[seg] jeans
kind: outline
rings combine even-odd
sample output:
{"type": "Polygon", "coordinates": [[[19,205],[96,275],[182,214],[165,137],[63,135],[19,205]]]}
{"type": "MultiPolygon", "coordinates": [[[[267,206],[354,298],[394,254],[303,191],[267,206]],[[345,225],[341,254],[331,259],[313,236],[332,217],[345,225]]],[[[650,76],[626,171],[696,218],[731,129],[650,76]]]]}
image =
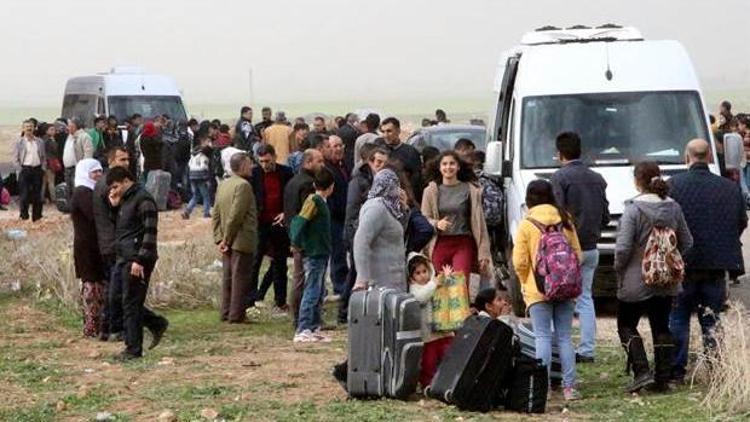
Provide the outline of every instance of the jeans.
{"type": "Polygon", "coordinates": [[[147,327],[151,332],[164,328],[168,323],[165,318],[154,313],[144,305],[147,294],[149,279],[153,268],[144,267],[145,277],[141,279],[133,277],[130,273],[132,262],[128,262],[121,266],[121,272],[123,284],[123,302],[125,334],[125,353],[135,356],[142,356],[143,332],[143,328],[147,327]]]}
{"type": "Polygon", "coordinates": [[[580,355],[588,357],[594,357],[596,332],[596,318],[592,290],[595,273],[599,260],[599,251],[595,249],[593,250],[583,251],[583,259],[581,264],[582,284],[582,294],[576,299],[575,311],[578,315],[581,337],[577,352],[580,355]]]}
{"type": "Polygon", "coordinates": [[[305,284],[299,312],[299,319],[297,327],[297,333],[307,330],[314,331],[320,327],[322,322],[321,317],[321,312],[324,278],[329,257],[324,256],[322,257],[304,257],[303,260],[305,275],[305,284]]]}
{"type": "Polygon", "coordinates": [[[42,188],[44,173],[41,166],[33,167],[23,166],[19,174],[18,179],[20,202],[20,218],[26,221],[29,217],[29,207],[31,204],[32,210],[32,220],[36,221],[42,218],[42,188]]]}
{"type": "Polygon", "coordinates": [[[553,336],[551,325],[553,325],[560,356],[562,371],[562,387],[574,387],[576,383],[575,353],[572,342],[572,324],[574,309],[573,300],[565,302],[539,302],[532,305],[529,309],[535,336],[536,358],[541,359],[549,371],[551,367],[553,336]]]}
{"type": "Polygon", "coordinates": [[[209,182],[206,180],[191,180],[191,186],[192,196],[186,208],[185,213],[189,216],[198,203],[198,197],[202,198],[202,200],[204,211],[203,215],[207,218],[210,217],[212,202],[209,193],[209,182]]]}
{"type": "Polygon", "coordinates": [[[708,351],[716,347],[716,342],[714,335],[714,329],[719,319],[719,315],[725,299],[726,283],[723,271],[707,271],[703,272],[688,272],[682,286],[682,290],[677,297],[676,301],[669,318],[669,326],[675,341],[676,351],[672,368],[672,376],[676,378],[684,378],[688,361],[690,326],[690,319],[693,311],[697,311],[698,319],[702,332],[704,348],[708,351]]]}
{"type": "Polygon", "coordinates": [[[266,224],[260,223],[258,227],[258,250],[251,275],[251,307],[257,301],[263,301],[267,292],[272,284],[274,288],[274,299],[276,307],[284,307],[286,303],[288,276],[287,256],[289,251],[289,240],[285,228],[268,223],[266,224]],[[267,271],[263,277],[259,288],[258,283],[262,262],[265,255],[269,256],[271,262],[267,271]]]}
{"type": "Polygon", "coordinates": [[[332,252],[330,259],[330,273],[334,294],[341,296],[345,294],[346,289],[347,277],[349,271],[347,263],[347,253],[343,238],[344,223],[336,220],[331,220],[331,230],[332,252]]]}

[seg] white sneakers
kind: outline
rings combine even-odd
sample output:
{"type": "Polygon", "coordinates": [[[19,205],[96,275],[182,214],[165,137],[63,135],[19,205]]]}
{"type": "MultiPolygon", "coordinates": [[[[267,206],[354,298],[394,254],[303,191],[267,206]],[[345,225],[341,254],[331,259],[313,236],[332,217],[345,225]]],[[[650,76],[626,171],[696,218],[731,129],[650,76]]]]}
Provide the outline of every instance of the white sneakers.
{"type": "Polygon", "coordinates": [[[296,334],[293,339],[293,343],[306,343],[319,342],[328,343],[332,341],[329,337],[322,334],[318,328],[314,332],[309,330],[304,330],[296,334]]]}

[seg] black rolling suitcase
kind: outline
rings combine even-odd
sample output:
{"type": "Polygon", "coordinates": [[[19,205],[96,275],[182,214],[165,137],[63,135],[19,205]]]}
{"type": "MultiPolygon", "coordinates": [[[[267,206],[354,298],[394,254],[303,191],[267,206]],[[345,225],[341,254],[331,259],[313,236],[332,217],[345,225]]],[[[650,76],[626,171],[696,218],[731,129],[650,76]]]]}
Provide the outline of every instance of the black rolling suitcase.
{"type": "MultiPolygon", "coordinates": [[[[534,331],[531,322],[526,321],[517,324],[516,331],[520,348],[520,353],[532,359],[536,359],[536,351],[534,331]]],[[[553,384],[561,385],[562,376],[562,372],[558,346],[553,341],[552,350],[552,356],[551,367],[549,373],[549,377],[553,384]]]]}
{"type": "Polygon", "coordinates": [[[547,368],[540,359],[535,359],[519,353],[515,359],[507,385],[508,389],[505,396],[505,409],[528,413],[544,413],[546,408],[548,389],[548,375],[547,368]]]}
{"type": "Polygon", "coordinates": [[[347,390],[350,397],[367,398],[387,397],[404,399],[415,392],[419,376],[423,345],[421,334],[421,312],[419,304],[412,295],[398,292],[392,289],[371,289],[354,292],[350,297],[348,320],[349,325],[347,390]]]}
{"type": "Polygon", "coordinates": [[[497,405],[498,395],[511,367],[513,352],[512,344],[514,335],[513,330],[507,325],[499,320],[478,316],[470,316],[456,335],[451,345],[439,366],[431,384],[427,390],[427,396],[455,405],[460,409],[487,412],[497,405]]]}

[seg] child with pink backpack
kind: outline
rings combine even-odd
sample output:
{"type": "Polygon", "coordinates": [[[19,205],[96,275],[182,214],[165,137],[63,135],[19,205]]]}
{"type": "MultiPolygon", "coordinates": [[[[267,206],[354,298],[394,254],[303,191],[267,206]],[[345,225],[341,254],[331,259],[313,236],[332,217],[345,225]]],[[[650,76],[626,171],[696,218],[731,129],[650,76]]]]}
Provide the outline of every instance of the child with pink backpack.
{"type": "Polygon", "coordinates": [[[572,324],[576,297],[581,294],[581,274],[580,269],[581,249],[574,225],[569,215],[556,205],[552,185],[544,180],[535,180],[529,184],[526,194],[527,216],[519,225],[513,252],[513,265],[519,280],[527,310],[531,317],[535,336],[536,358],[542,360],[549,370],[552,359],[552,345],[553,329],[558,342],[562,373],[563,394],[566,401],[582,398],[576,386],[575,352],[572,341],[572,324]]]}

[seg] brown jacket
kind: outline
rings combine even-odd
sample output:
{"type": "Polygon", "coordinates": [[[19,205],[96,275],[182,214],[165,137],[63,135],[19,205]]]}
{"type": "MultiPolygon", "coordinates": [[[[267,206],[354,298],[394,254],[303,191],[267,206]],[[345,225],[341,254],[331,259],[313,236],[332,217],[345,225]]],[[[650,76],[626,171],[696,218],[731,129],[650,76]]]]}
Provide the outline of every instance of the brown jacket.
{"type": "MultiPolygon", "coordinates": [[[[489,270],[491,271],[492,263],[489,237],[484,215],[482,204],[481,188],[469,182],[469,195],[471,203],[470,212],[471,219],[470,221],[472,236],[476,242],[478,254],[478,258],[477,265],[479,260],[486,259],[490,264],[489,270]]],[[[425,191],[424,189],[421,210],[422,213],[435,228],[439,220],[438,203],[438,185],[434,182],[430,182],[425,191]]],[[[425,248],[424,252],[431,260],[433,251],[439,234],[436,234],[425,248]]]]}

